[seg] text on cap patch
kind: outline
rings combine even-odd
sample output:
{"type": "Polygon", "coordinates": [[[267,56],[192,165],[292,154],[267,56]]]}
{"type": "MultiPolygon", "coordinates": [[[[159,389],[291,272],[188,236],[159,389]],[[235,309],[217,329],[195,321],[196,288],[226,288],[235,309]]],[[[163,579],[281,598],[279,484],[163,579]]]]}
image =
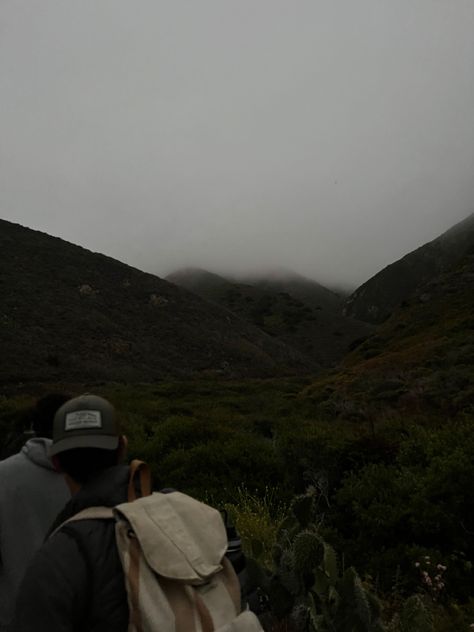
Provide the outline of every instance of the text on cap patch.
{"type": "Polygon", "coordinates": [[[86,410],[82,411],[78,411],[67,413],[65,417],[65,431],[73,430],[96,428],[101,428],[102,426],[101,412],[96,410],[86,410]]]}

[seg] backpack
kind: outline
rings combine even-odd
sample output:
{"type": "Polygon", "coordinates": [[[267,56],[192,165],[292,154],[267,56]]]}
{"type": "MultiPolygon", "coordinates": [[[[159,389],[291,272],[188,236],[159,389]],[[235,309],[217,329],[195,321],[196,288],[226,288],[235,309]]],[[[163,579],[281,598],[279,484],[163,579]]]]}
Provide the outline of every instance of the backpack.
{"type": "Polygon", "coordinates": [[[131,465],[131,472],[128,497],[130,501],[111,508],[93,507],[81,511],[66,522],[88,519],[114,519],[117,548],[124,572],[130,617],[128,632],[264,632],[254,612],[242,609],[239,580],[232,565],[225,555],[228,543],[226,530],[219,511],[185,494],[174,491],[167,493],[151,492],[149,469],[143,462],[134,461],[131,465]],[[137,498],[136,481],[137,473],[140,479],[141,496],[137,498]]]}

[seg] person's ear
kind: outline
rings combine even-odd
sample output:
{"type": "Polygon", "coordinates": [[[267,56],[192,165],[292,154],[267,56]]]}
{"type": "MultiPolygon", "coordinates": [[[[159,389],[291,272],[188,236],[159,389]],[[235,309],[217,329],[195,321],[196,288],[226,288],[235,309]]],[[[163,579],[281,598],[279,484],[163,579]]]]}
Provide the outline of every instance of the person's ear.
{"type": "Polygon", "coordinates": [[[128,448],[128,439],[125,435],[121,435],[119,439],[119,443],[117,455],[117,462],[120,463],[124,462],[126,460],[128,448]]]}

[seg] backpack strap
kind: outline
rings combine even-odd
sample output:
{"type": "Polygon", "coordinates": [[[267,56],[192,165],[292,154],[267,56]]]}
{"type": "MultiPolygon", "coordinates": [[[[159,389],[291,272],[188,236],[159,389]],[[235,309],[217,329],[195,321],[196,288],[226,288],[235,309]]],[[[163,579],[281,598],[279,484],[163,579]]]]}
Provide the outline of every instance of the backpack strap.
{"type": "Polygon", "coordinates": [[[114,515],[113,508],[109,507],[101,506],[95,507],[90,507],[83,510],[74,515],[66,520],[62,523],[51,533],[49,537],[51,537],[54,535],[66,525],[70,523],[82,520],[93,519],[114,519],[114,515]]]}
{"type": "MultiPolygon", "coordinates": [[[[94,567],[84,542],[75,529],[69,526],[73,522],[90,519],[115,519],[112,507],[99,506],[84,509],[66,520],[55,529],[48,537],[52,537],[60,530],[74,540],[75,543],[86,566],[88,579],[86,588],[87,596],[87,603],[92,605],[94,598],[94,588],[95,578],[94,567]]],[[[83,614],[79,629],[85,630],[90,628],[89,623],[90,611],[83,614]]]]}
{"type": "MultiPolygon", "coordinates": [[[[65,523],[65,525],[62,532],[68,535],[74,541],[85,564],[87,576],[86,593],[86,602],[88,605],[93,603],[94,595],[95,574],[93,565],[84,542],[76,531],[65,523]]],[[[82,613],[81,620],[77,622],[77,627],[73,628],[76,630],[86,630],[90,628],[89,624],[90,622],[91,611],[88,607],[85,612],[82,613]]]]}
{"type": "Polygon", "coordinates": [[[113,507],[97,506],[87,508],[79,512],[70,518],[67,522],[72,522],[81,520],[94,519],[110,519],[114,518],[113,507]]]}
{"type": "Polygon", "coordinates": [[[138,498],[151,495],[152,491],[151,478],[151,473],[149,465],[143,461],[136,459],[130,463],[129,470],[128,498],[128,502],[132,502],[138,498]]]}

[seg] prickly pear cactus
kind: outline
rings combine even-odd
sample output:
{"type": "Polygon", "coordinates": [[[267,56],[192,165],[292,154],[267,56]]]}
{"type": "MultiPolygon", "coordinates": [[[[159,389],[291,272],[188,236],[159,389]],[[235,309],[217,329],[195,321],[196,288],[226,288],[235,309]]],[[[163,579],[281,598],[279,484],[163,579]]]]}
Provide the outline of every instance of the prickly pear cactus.
{"type": "Polygon", "coordinates": [[[286,618],[291,628],[299,632],[385,632],[380,617],[380,606],[375,596],[368,592],[354,569],[350,568],[341,574],[336,554],[333,548],[323,540],[314,521],[315,509],[314,494],[305,494],[296,498],[292,505],[292,515],[281,525],[278,541],[274,549],[274,561],[276,570],[273,574],[269,583],[269,600],[273,611],[279,619],[286,618]]]}
{"type": "Polygon", "coordinates": [[[324,546],[322,541],[318,534],[310,530],[304,530],[297,534],[294,539],[292,549],[293,549],[294,567],[296,572],[303,575],[312,572],[312,570],[323,562],[324,550],[324,546]]]}
{"type": "Polygon", "coordinates": [[[314,511],[315,499],[313,493],[308,493],[306,494],[300,495],[294,498],[291,508],[292,512],[298,521],[299,525],[304,528],[310,524],[314,516],[314,511]]]}
{"type": "Polygon", "coordinates": [[[389,625],[389,632],[433,632],[433,618],[432,613],[425,603],[420,595],[413,595],[405,601],[400,613],[396,614],[389,625]]]}

